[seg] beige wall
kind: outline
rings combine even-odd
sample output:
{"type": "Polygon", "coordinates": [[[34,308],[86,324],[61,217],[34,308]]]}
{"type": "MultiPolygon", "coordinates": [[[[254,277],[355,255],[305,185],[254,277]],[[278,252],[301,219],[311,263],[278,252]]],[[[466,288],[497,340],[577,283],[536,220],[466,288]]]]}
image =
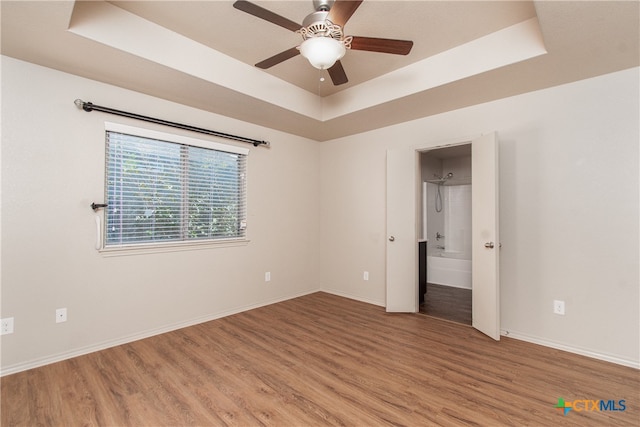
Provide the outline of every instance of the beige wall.
{"type": "Polygon", "coordinates": [[[638,68],[463,109],[325,143],[321,147],[321,286],[330,292],[385,306],[385,208],[386,150],[392,148],[433,146],[491,131],[498,131],[500,154],[501,299],[502,331],[515,337],[640,367],[639,192],[639,73],[638,68]],[[566,316],[552,314],[553,299],[566,301],[566,316]],[[369,282],[361,279],[364,270],[370,271],[369,282]]]}
{"type": "Polygon", "coordinates": [[[319,222],[319,143],[59,72],[2,57],[2,317],[15,317],[15,334],[2,336],[2,369],[4,373],[253,307],[317,290],[319,222]],[[88,205],[104,200],[104,120],[214,140],[215,138],[95,112],[87,113],[77,109],[73,102],[77,98],[111,107],[272,142],[269,149],[223,140],[218,141],[250,148],[248,163],[248,236],[251,241],[247,246],[105,258],[95,250],[95,215],[88,205]],[[59,324],[54,323],[55,308],[68,308],[68,322],[59,324]],[[272,282],[264,282],[264,272],[271,271],[272,282]]]}

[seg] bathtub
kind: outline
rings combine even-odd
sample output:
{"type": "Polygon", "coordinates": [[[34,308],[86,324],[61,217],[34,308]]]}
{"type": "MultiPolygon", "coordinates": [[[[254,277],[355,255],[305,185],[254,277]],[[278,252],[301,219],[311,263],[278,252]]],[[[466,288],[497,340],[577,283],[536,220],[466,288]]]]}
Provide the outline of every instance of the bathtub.
{"type": "Polygon", "coordinates": [[[460,259],[460,254],[444,251],[434,252],[431,256],[426,256],[427,272],[427,282],[430,283],[468,289],[472,289],[472,260],[460,259]]]}

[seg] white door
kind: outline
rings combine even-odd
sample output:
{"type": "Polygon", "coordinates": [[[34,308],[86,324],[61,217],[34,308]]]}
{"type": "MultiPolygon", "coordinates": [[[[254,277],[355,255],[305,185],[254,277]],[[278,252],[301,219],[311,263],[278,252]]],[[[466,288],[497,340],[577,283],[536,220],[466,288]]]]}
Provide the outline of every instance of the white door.
{"type": "Polygon", "coordinates": [[[418,312],[418,292],[416,267],[417,263],[417,220],[416,205],[417,197],[416,193],[417,183],[417,152],[413,149],[387,150],[387,237],[386,312],[418,312]]]}
{"type": "MultiPolygon", "coordinates": [[[[498,178],[497,173],[498,163],[496,134],[492,133],[472,141],[472,235],[473,327],[497,340],[500,336],[499,309],[498,251],[499,244],[498,233],[498,178]]],[[[387,283],[386,308],[388,312],[418,312],[417,259],[418,230],[417,223],[418,178],[417,151],[413,149],[389,150],[387,154],[387,249],[387,283]]]]}
{"type": "Polygon", "coordinates": [[[496,340],[500,340],[499,269],[498,205],[498,152],[496,134],[492,133],[472,141],[472,293],[472,307],[473,327],[496,340]]]}

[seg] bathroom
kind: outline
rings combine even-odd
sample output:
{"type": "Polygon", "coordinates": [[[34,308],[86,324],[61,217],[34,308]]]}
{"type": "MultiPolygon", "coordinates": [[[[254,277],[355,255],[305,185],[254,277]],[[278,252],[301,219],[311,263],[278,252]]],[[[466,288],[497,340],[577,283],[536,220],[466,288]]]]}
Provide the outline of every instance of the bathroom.
{"type": "Polygon", "coordinates": [[[471,175],[471,144],[466,144],[430,150],[422,153],[420,158],[422,191],[421,220],[422,226],[422,239],[421,264],[427,276],[422,275],[422,280],[426,282],[424,300],[420,305],[420,312],[460,323],[471,324],[471,294],[472,290],[471,231],[472,218],[471,213],[471,195],[472,188],[471,175]]]}

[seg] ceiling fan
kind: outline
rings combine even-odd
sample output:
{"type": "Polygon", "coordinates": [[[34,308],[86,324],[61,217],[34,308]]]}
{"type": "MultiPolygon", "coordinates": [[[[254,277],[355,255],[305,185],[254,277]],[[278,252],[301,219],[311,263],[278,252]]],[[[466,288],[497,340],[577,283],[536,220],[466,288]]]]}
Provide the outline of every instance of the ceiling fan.
{"type": "Polygon", "coordinates": [[[319,69],[327,69],[334,85],[339,85],[349,82],[340,60],[348,49],[403,55],[407,55],[411,50],[413,41],[355,36],[344,36],[343,27],[364,0],[312,0],[316,11],[307,16],[301,25],[250,2],[243,0],[238,0],[232,5],[237,9],[300,34],[303,40],[301,44],[279,53],[256,64],[258,68],[267,69],[299,54],[308,59],[312,66],[319,69]]]}

